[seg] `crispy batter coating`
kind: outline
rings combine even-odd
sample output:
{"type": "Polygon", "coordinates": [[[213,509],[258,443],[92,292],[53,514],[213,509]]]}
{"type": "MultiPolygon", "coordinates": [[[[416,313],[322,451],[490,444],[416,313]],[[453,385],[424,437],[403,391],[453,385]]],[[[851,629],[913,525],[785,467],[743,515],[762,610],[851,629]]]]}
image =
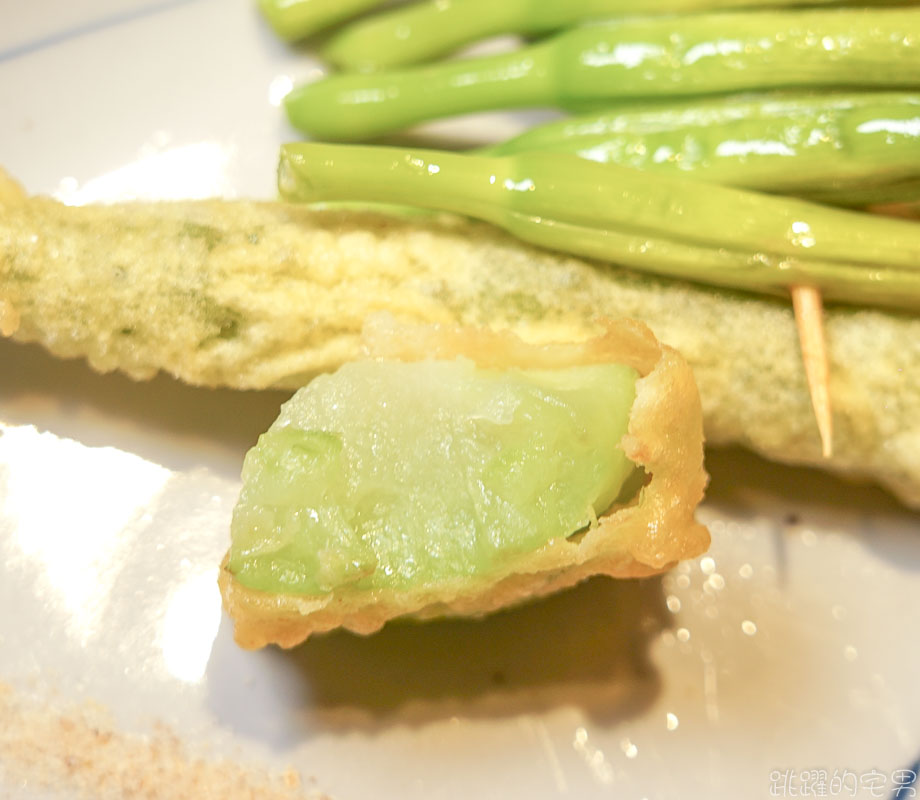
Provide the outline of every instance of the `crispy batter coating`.
{"type": "Polygon", "coordinates": [[[241,647],[255,648],[274,643],[286,647],[295,646],[314,633],[342,626],[360,633],[373,633],[390,619],[407,615],[420,618],[449,615],[478,615],[568,587],[597,573],[621,577],[647,576],[665,570],[679,560],[697,556],[707,549],[710,535],[692,516],[705,488],[706,474],[703,469],[702,415],[697,390],[689,367],[676,352],[659,344],[643,324],[626,321],[608,324],[603,335],[579,344],[527,345],[511,333],[430,326],[416,330],[382,326],[368,330],[368,344],[371,354],[399,360],[416,360],[428,357],[450,359],[462,355],[485,367],[555,368],[591,363],[621,363],[636,367],[640,377],[623,448],[630,460],[644,468],[650,477],[637,499],[600,517],[597,525],[578,538],[557,538],[532,553],[521,554],[504,565],[500,573],[465,578],[412,590],[357,590],[350,586],[319,596],[265,593],[241,585],[223,563],[219,578],[224,604],[235,624],[234,635],[241,647]]]}
{"type": "Polygon", "coordinates": [[[310,375],[360,355],[360,328],[369,314],[385,309],[401,321],[509,328],[530,341],[582,340],[597,333],[595,318],[623,316],[646,321],[659,339],[681,351],[693,369],[701,393],[707,442],[742,444],[774,460],[818,466],[879,481],[912,505],[920,506],[920,320],[916,315],[829,306],[825,321],[834,412],[834,457],[823,461],[789,303],[647,276],[526,246],[488,226],[443,218],[401,219],[351,211],[314,211],[282,204],[214,201],[69,208],[45,198],[28,198],[0,177],[0,331],[23,341],[39,341],[59,356],[86,357],[97,370],[119,369],[141,379],[163,370],[193,384],[247,388],[300,387],[310,375]]]}

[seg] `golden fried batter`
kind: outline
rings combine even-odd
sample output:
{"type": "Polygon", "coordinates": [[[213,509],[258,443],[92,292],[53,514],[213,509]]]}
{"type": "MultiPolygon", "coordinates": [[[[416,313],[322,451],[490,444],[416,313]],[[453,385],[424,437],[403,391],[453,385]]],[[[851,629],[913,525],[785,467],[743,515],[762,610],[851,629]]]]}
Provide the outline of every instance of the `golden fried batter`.
{"type": "Polygon", "coordinates": [[[99,371],[119,369],[141,379],[163,370],[193,384],[252,388],[301,386],[310,375],[358,355],[361,326],[370,313],[385,310],[404,322],[435,322],[511,329],[530,341],[581,340],[597,333],[595,318],[623,316],[645,321],[662,341],[680,350],[693,368],[702,399],[706,437],[710,443],[739,443],[777,461],[812,464],[882,482],[910,504],[920,505],[920,319],[913,315],[854,308],[828,307],[825,322],[834,413],[834,458],[823,461],[804,376],[791,309],[787,302],[633,274],[625,270],[528,247],[490,227],[454,219],[419,217],[404,220],[351,211],[317,211],[276,203],[214,201],[69,208],[45,198],[28,198],[0,180],[0,331],[23,341],[39,341],[57,355],[86,357],[99,371]]]}

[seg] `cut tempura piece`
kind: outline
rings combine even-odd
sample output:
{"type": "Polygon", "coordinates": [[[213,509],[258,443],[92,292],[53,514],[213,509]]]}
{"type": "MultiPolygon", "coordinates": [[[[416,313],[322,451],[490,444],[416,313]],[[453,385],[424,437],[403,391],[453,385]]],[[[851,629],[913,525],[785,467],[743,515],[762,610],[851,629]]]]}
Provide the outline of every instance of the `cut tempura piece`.
{"type": "Polygon", "coordinates": [[[295,645],[312,633],[340,626],[371,633],[393,617],[479,614],[569,585],[597,572],[622,577],[652,574],[706,549],[709,534],[692,519],[704,486],[700,405],[689,369],[674,352],[659,345],[643,326],[626,322],[609,325],[606,335],[582,344],[528,345],[509,334],[434,328],[403,330],[378,325],[367,335],[373,359],[351,363],[299,390],[245,460],[241,497],[234,512],[231,546],[220,577],[225,603],[236,623],[236,638],[242,646],[295,645]]]}
{"type": "Polygon", "coordinates": [[[346,364],[336,374],[319,377],[285,405],[278,420],[249,453],[243,469],[243,491],[235,511],[228,567],[242,584],[265,591],[313,594],[341,590],[351,583],[360,589],[401,589],[494,572],[517,553],[531,551],[556,537],[584,529],[609,507],[634,469],[619,446],[635,394],[636,370],[616,364],[586,365],[550,370],[481,368],[464,358],[448,361],[399,362],[365,361],[346,364]]]}

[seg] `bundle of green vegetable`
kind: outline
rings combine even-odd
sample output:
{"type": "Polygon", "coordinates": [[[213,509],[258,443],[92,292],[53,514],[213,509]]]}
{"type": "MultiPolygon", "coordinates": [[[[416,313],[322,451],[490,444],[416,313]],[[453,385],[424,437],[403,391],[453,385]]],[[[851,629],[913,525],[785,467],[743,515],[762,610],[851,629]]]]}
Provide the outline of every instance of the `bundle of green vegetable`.
{"type": "MultiPolygon", "coordinates": [[[[920,194],[920,8],[895,6],[793,9],[796,0],[656,0],[638,16],[621,0],[485,3],[480,0],[442,0],[401,5],[358,20],[336,32],[325,53],[347,67],[409,63],[443,51],[447,40],[468,41],[499,32],[544,33],[586,22],[536,44],[496,56],[447,61],[399,71],[338,75],[294,89],[284,103],[293,124],[317,139],[365,140],[430,118],[486,109],[555,105],[577,110],[586,106],[602,109],[587,116],[564,119],[527,132],[486,152],[496,156],[535,150],[577,154],[586,159],[847,206],[916,202],[920,194]]],[[[322,0],[259,0],[265,15],[286,39],[304,36],[375,5],[367,2],[333,3],[322,0]]]]}
{"type": "Polygon", "coordinates": [[[749,3],[744,0],[661,0],[635,13],[621,1],[486,3],[480,0],[440,0],[399,7],[353,23],[333,35],[324,52],[332,62],[359,71],[417,63],[493,33],[554,34],[511,52],[379,72],[340,74],[294,89],[284,103],[292,124],[311,137],[341,141],[369,140],[431,119],[493,109],[552,107],[592,114],[551,123],[474,155],[311,144],[284,147],[278,182],[285,198],[314,202],[338,200],[378,202],[447,210],[490,221],[533,243],[642,270],[748,291],[792,294],[824,449],[829,452],[831,429],[821,317],[821,299],[915,310],[920,306],[920,225],[826,207],[825,203],[857,208],[895,203],[917,206],[920,195],[920,7],[793,8],[795,1],[749,3]]]}
{"type": "Polygon", "coordinates": [[[920,88],[920,9],[849,9],[728,12],[662,17],[632,17],[573,28],[541,42],[501,55],[443,62],[397,71],[339,75],[295,89],[286,99],[286,109],[294,126],[314,137],[341,140],[365,140],[428,120],[488,109],[542,107],[584,110],[618,102],[655,98],[664,100],[742,91],[785,89],[920,88]]]}

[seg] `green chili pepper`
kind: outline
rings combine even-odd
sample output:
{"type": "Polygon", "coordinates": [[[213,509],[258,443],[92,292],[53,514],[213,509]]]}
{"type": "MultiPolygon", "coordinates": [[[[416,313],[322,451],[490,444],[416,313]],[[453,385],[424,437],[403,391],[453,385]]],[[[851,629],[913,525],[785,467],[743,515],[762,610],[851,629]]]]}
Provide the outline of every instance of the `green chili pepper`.
{"type": "MultiPolygon", "coordinates": [[[[343,69],[363,71],[401,66],[427,61],[456,50],[462,46],[488,37],[513,33],[531,36],[549,33],[589,21],[636,15],[681,14],[720,9],[831,5],[844,4],[845,0],[680,0],[649,0],[638,7],[633,0],[505,0],[429,0],[387,11],[351,25],[331,38],[323,53],[324,57],[343,69]]],[[[868,5],[878,4],[869,0],[868,5]]]]}
{"type": "Polygon", "coordinates": [[[557,106],[575,108],[621,99],[692,96],[771,88],[884,87],[890,89],[920,87],[920,9],[848,10],[700,14],[680,18],[679,26],[669,17],[629,19],[572,29],[544,42],[509,53],[482,58],[447,62],[407,70],[359,75],[339,75],[295,89],[284,102],[294,127],[318,138],[349,140],[364,139],[429,119],[496,108],[557,106]]]}
{"type": "Polygon", "coordinates": [[[534,150],[571,153],[600,163],[615,163],[647,170],[691,175],[710,182],[799,196],[847,206],[920,199],[920,93],[887,93],[771,95],[700,99],[672,104],[633,104],[599,114],[564,119],[537,126],[512,139],[480,152],[492,155],[506,155],[534,150]]]}
{"type": "Polygon", "coordinates": [[[381,4],[381,0],[258,0],[260,9],[279,37],[287,41],[293,41],[301,39],[376,6],[381,4]]]}
{"type": "Polygon", "coordinates": [[[282,146],[278,188],[285,199],[311,202],[337,200],[399,203],[464,214],[491,222],[532,243],[633,268],[705,283],[785,295],[793,284],[819,287],[827,299],[920,310],[920,227],[912,222],[829,208],[790,198],[783,198],[622,167],[598,164],[569,155],[534,152],[500,157],[380,147],[299,143],[282,146]]]}

